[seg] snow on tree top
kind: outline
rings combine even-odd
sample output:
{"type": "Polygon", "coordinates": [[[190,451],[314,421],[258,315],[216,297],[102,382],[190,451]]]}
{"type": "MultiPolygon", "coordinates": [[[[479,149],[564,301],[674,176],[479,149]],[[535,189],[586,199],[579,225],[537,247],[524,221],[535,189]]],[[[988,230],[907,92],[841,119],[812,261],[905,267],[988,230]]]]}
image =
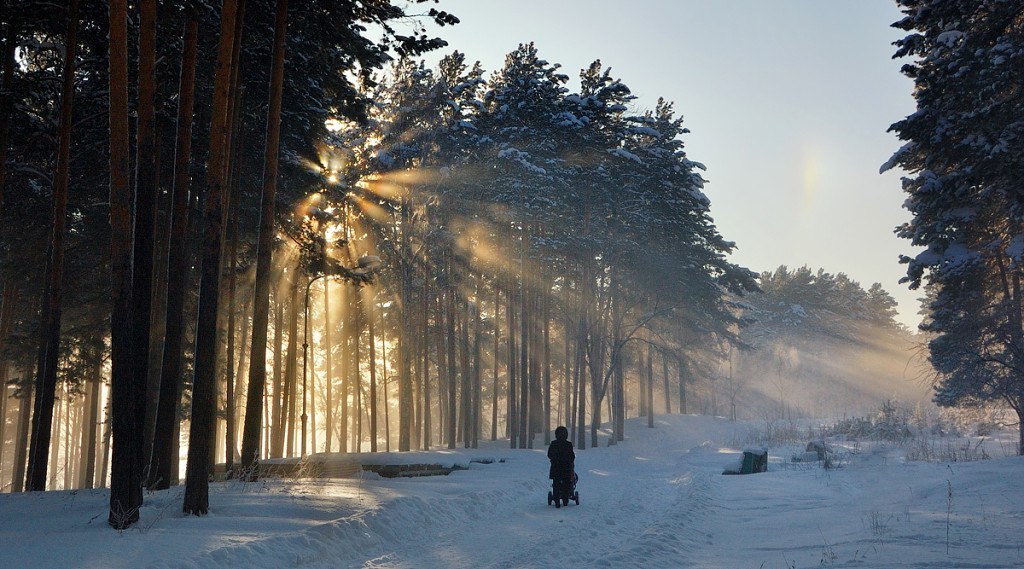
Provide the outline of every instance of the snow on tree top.
{"type": "Polygon", "coordinates": [[[613,148],[608,150],[609,153],[625,158],[634,162],[638,164],[642,164],[642,161],[639,156],[626,150],[622,148],[613,148]]]}
{"type": "Polygon", "coordinates": [[[966,35],[963,32],[955,30],[951,30],[940,33],[936,39],[937,43],[943,44],[947,47],[952,47],[958,41],[966,35]]]}

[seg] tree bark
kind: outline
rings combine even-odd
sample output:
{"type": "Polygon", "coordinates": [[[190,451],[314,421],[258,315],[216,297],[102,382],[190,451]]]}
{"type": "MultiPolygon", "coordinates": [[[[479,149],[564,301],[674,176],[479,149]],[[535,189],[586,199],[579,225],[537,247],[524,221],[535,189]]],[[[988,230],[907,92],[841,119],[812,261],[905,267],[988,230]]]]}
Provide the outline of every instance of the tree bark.
{"type": "Polygon", "coordinates": [[[369,392],[370,400],[369,404],[370,406],[370,451],[374,453],[378,451],[378,445],[377,441],[378,431],[378,408],[376,368],[375,327],[376,297],[375,294],[371,299],[369,311],[369,360],[370,388],[369,392]]]}
{"type": "Polygon", "coordinates": [[[387,354],[384,333],[385,328],[384,324],[383,312],[382,314],[381,353],[383,377],[382,375],[384,408],[385,442],[385,448],[386,452],[390,452],[391,448],[390,427],[390,421],[387,384],[388,386],[387,359],[387,354]]]}
{"type": "Polygon", "coordinates": [[[229,214],[228,231],[229,248],[227,306],[227,334],[225,382],[225,440],[225,468],[227,472],[232,472],[236,450],[235,443],[235,393],[234,389],[235,363],[236,296],[237,280],[237,256],[238,192],[232,189],[232,210],[229,214]]]}
{"type": "MultiPolygon", "coordinates": [[[[49,485],[52,491],[58,489],[56,484],[58,468],[59,450],[61,446],[60,435],[61,431],[60,426],[63,417],[62,413],[66,406],[66,398],[55,398],[55,402],[53,408],[53,424],[55,427],[55,435],[52,439],[47,451],[49,454],[49,464],[53,464],[53,468],[49,469],[49,485]]],[[[31,451],[28,459],[30,459],[29,472],[31,472],[31,451]]],[[[31,487],[28,483],[26,485],[29,491],[33,491],[31,487]]]]}
{"type": "Polygon", "coordinates": [[[359,344],[362,324],[362,309],[360,297],[361,287],[353,286],[348,289],[352,299],[350,316],[349,320],[352,326],[352,382],[353,402],[351,416],[353,421],[352,430],[352,443],[351,448],[353,452],[361,452],[362,425],[360,408],[362,404],[361,400],[362,384],[360,368],[360,348],[359,344]]]}
{"type": "Polygon", "coordinates": [[[298,393],[298,365],[299,337],[298,320],[302,305],[299,298],[299,292],[302,287],[300,281],[300,273],[296,270],[293,274],[291,285],[291,295],[289,312],[288,334],[289,340],[285,364],[285,395],[288,402],[283,411],[286,436],[286,456],[295,457],[296,402],[298,393]]]}
{"type": "MultiPolygon", "coordinates": [[[[337,397],[338,401],[334,405],[339,411],[337,426],[340,452],[348,452],[348,437],[349,413],[348,398],[350,391],[350,375],[351,353],[350,336],[351,324],[347,322],[350,312],[345,309],[343,318],[344,322],[341,332],[340,351],[340,392],[337,397]]],[[[341,288],[341,302],[343,307],[349,306],[349,292],[348,288],[341,288]]]]}
{"type": "Polygon", "coordinates": [[[528,306],[529,300],[523,256],[523,249],[527,238],[524,229],[520,246],[520,264],[519,268],[520,292],[519,296],[520,306],[519,370],[521,375],[520,380],[518,431],[519,448],[532,448],[532,416],[533,410],[530,404],[530,394],[532,379],[529,366],[529,331],[530,315],[528,306]]]}
{"type": "Polygon", "coordinates": [[[662,364],[665,404],[666,414],[672,414],[672,409],[670,391],[670,383],[668,369],[668,357],[666,352],[662,352],[662,364]]]}
{"type": "MultiPolygon", "coordinates": [[[[447,420],[447,448],[452,449],[456,448],[458,411],[457,406],[456,350],[455,309],[455,290],[449,285],[445,291],[446,299],[446,315],[445,322],[447,334],[446,339],[446,364],[448,393],[447,400],[448,405],[447,420]]],[[[448,266],[449,272],[451,268],[449,260],[448,266]]]]}
{"type": "Polygon", "coordinates": [[[88,418],[86,436],[83,443],[85,448],[85,470],[83,476],[83,487],[89,489],[93,488],[95,483],[95,475],[97,440],[97,432],[100,427],[99,418],[102,384],[103,352],[103,345],[101,341],[96,341],[91,353],[92,361],[92,371],[90,379],[88,418]]]}
{"type": "MultiPolygon", "coordinates": [[[[9,369],[9,362],[0,355],[0,471],[4,462],[7,418],[10,406],[9,402],[7,382],[9,369]]],[[[3,288],[3,292],[0,296],[0,354],[7,341],[12,323],[14,304],[17,294],[17,290],[12,284],[6,284],[3,288]]]]}
{"type": "Polygon", "coordinates": [[[189,0],[185,8],[182,61],[179,80],[176,139],[170,236],[167,247],[168,267],[165,335],[160,377],[160,387],[150,465],[150,488],[165,489],[178,477],[178,460],[174,454],[176,429],[182,382],[182,364],[184,341],[184,305],[186,288],[189,280],[188,243],[191,151],[199,20],[198,7],[195,0],[189,0]]]}
{"type": "Polygon", "coordinates": [[[259,455],[260,423],[262,412],[262,396],[266,383],[266,359],[269,310],[270,279],[272,271],[272,251],[274,239],[274,218],[279,158],[281,107],[282,100],[288,0],[277,0],[274,35],[264,164],[254,296],[252,343],[245,419],[242,444],[242,465],[254,480],[256,473],[255,465],[259,455]]]}
{"type": "Polygon", "coordinates": [[[551,405],[552,382],[551,367],[550,311],[551,295],[550,287],[546,286],[544,290],[543,305],[543,379],[544,414],[543,432],[545,445],[549,445],[551,441],[551,418],[552,414],[551,405]]]}
{"type": "Polygon", "coordinates": [[[41,337],[35,386],[35,407],[32,419],[32,437],[29,450],[26,488],[30,491],[45,491],[47,468],[47,451],[50,442],[59,353],[64,252],[64,241],[66,229],[70,154],[76,49],[76,35],[78,15],[78,0],[71,0],[69,4],[65,47],[56,171],[53,182],[53,224],[49,247],[49,256],[41,322],[41,337]]]}
{"type": "Polygon", "coordinates": [[[494,442],[497,438],[498,404],[499,374],[499,353],[500,347],[499,343],[500,321],[499,316],[500,312],[500,289],[496,278],[494,284],[493,342],[492,371],[491,426],[490,440],[494,442]]]}
{"type": "Polygon", "coordinates": [[[578,339],[577,355],[575,375],[574,379],[576,390],[574,397],[575,407],[575,414],[574,421],[576,429],[576,442],[579,449],[584,450],[586,446],[585,419],[586,405],[586,373],[585,369],[586,363],[586,326],[584,321],[580,328],[580,333],[578,339]]]}
{"type": "Polygon", "coordinates": [[[654,428],[654,399],[653,395],[654,387],[653,362],[653,346],[648,343],[646,358],[646,394],[647,398],[645,407],[647,412],[648,422],[648,428],[654,428]]]}
{"type": "Polygon", "coordinates": [[[325,396],[326,400],[325,435],[325,452],[332,452],[334,420],[333,384],[332,353],[334,345],[332,339],[332,323],[330,311],[330,299],[329,278],[324,277],[323,281],[324,297],[324,336],[325,358],[325,396]]]}
{"type": "Polygon", "coordinates": [[[460,361],[459,426],[460,434],[464,448],[470,448],[473,428],[472,405],[472,371],[470,367],[470,350],[469,329],[470,321],[469,314],[471,309],[468,298],[461,299],[460,312],[460,329],[459,352],[460,361]]]}
{"type": "Polygon", "coordinates": [[[613,351],[611,363],[613,367],[612,374],[612,410],[613,434],[611,442],[613,444],[624,440],[624,434],[626,410],[624,363],[625,347],[623,337],[623,314],[621,292],[618,285],[619,279],[617,270],[613,267],[610,275],[612,311],[612,333],[613,351]]]}
{"type": "MultiPolygon", "coordinates": [[[[138,87],[136,151],[135,206],[133,235],[131,336],[134,418],[133,436],[137,439],[134,444],[142,450],[134,456],[139,472],[146,476],[144,460],[150,455],[145,447],[145,419],[147,386],[149,382],[149,363],[152,316],[155,221],[157,196],[156,167],[158,149],[155,130],[155,78],[156,0],[140,0],[138,4],[140,16],[138,54],[138,87]]],[[[132,500],[142,503],[141,485],[133,485],[131,491],[136,495],[132,500]]]]}
{"type": "Polygon", "coordinates": [[[678,358],[678,383],[679,409],[681,414],[687,414],[686,380],[686,375],[685,371],[686,369],[685,362],[681,354],[678,358]]]}
{"type": "Polygon", "coordinates": [[[413,408],[412,380],[410,374],[410,348],[411,338],[409,321],[410,315],[410,241],[410,200],[407,189],[401,200],[400,254],[399,267],[400,278],[399,293],[400,336],[398,342],[399,358],[399,451],[410,451],[413,408]]]}
{"type": "Polygon", "coordinates": [[[477,275],[476,289],[474,297],[473,318],[473,325],[474,331],[473,346],[472,411],[471,415],[472,421],[472,427],[471,448],[478,448],[480,435],[482,428],[482,350],[481,284],[482,276],[477,275]]]}
{"type": "MultiPolygon", "coordinates": [[[[239,420],[242,416],[241,412],[245,407],[245,400],[238,395],[244,393],[247,372],[249,349],[249,333],[251,329],[250,323],[251,295],[244,295],[243,308],[240,326],[242,335],[238,345],[239,355],[239,362],[235,371],[234,386],[234,391],[236,398],[233,408],[236,417],[233,434],[234,439],[238,444],[241,439],[241,425],[239,420]]],[[[235,457],[240,460],[241,456],[239,452],[235,457]]]]}
{"type": "Polygon", "coordinates": [[[286,303],[281,289],[288,285],[280,281],[274,295],[275,301],[275,334],[274,341],[275,345],[273,359],[272,428],[270,432],[269,456],[275,458],[283,458],[284,450],[284,412],[286,401],[286,384],[282,370],[284,359],[284,307],[286,303]]]}
{"type": "Polygon", "coordinates": [[[423,450],[429,450],[432,445],[432,427],[433,423],[431,414],[432,402],[432,396],[429,371],[430,365],[429,359],[430,347],[430,297],[431,293],[430,284],[430,274],[423,274],[424,281],[422,303],[422,327],[421,336],[422,348],[421,352],[422,364],[423,408],[423,450]]]}
{"type": "Polygon", "coordinates": [[[224,184],[223,154],[227,133],[227,111],[230,98],[230,81],[233,63],[231,59],[235,30],[235,21],[239,0],[224,0],[221,16],[221,27],[216,70],[212,119],[210,152],[207,165],[207,185],[204,208],[204,223],[200,289],[196,341],[195,369],[193,384],[192,411],[183,513],[204,516],[209,510],[209,452],[213,437],[216,372],[217,320],[219,293],[222,213],[224,184]]]}
{"type": "Polygon", "coordinates": [[[518,426],[517,383],[517,348],[515,340],[516,323],[515,318],[515,306],[516,296],[515,277],[510,274],[507,281],[506,298],[507,334],[507,357],[508,371],[506,427],[508,431],[510,442],[510,448],[518,448],[518,426]]]}
{"type": "Polygon", "coordinates": [[[20,492],[24,490],[27,450],[28,445],[32,400],[30,390],[25,389],[19,404],[17,432],[15,440],[14,461],[12,468],[12,492],[20,492]]]}

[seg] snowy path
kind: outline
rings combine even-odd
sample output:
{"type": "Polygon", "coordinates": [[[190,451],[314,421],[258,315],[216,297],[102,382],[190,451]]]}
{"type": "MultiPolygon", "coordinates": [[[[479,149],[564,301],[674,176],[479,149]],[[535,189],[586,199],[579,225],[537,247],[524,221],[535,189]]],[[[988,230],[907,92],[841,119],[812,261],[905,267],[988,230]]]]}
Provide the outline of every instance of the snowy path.
{"type": "MultiPolygon", "coordinates": [[[[634,461],[617,462],[613,468],[586,468],[585,453],[580,453],[581,504],[556,509],[546,505],[547,482],[543,479],[516,483],[515,476],[495,471],[492,475],[506,478],[502,485],[515,491],[495,497],[495,492],[481,492],[471,498],[483,502],[466,508],[469,515],[455,523],[434,525],[425,529],[425,543],[401,543],[391,552],[364,565],[377,568],[456,567],[472,566],[498,569],[524,567],[625,567],[639,561],[650,564],[652,552],[663,548],[671,554],[671,542],[680,538],[686,509],[680,507],[690,492],[693,480],[691,476],[680,476],[674,461],[639,457],[634,461]],[[639,560],[634,554],[641,549],[644,555],[639,560]]],[[[546,471],[544,461],[532,460],[537,463],[535,471],[546,471]]]]}
{"type": "MultiPolygon", "coordinates": [[[[383,544],[381,550],[364,559],[362,567],[386,569],[425,567],[475,567],[501,569],[531,567],[623,567],[680,566],[709,539],[699,526],[708,502],[711,472],[720,470],[721,455],[713,456],[714,467],[696,470],[687,460],[689,447],[678,433],[651,433],[638,443],[578,452],[577,465],[580,476],[581,505],[556,509],[546,505],[547,481],[537,476],[547,471],[543,451],[503,451],[512,457],[508,463],[482,467],[478,481],[475,472],[454,474],[439,486],[428,507],[439,518],[415,527],[411,535],[383,544]]],[[[425,485],[423,480],[393,481],[398,485],[425,485]]],[[[392,511],[380,512],[381,519],[399,515],[392,511]]]]}
{"type": "Polygon", "coordinates": [[[904,463],[893,448],[858,455],[836,471],[781,462],[791,449],[773,449],[770,472],[754,476],[720,476],[722,467],[737,455],[726,445],[749,427],[719,419],[675,416],[660,418],[656,430],[631,421],[625,444],[577,452],[581,506],[547,507],[547,461],[543,450],[511,450],[497,445],[475,451],[435,452],[428,455],[466,463],[473,456],[506,459],[504,463],[477,464],[448,476],[401,479],[366,478],[316,481],[267,481],[243,487],[238,481],[212,485],[211,514],[202,518],[180,516],[181,487],[148,495],[137,527],[118,535],[104,525],[108,496],[104,490],[0,495],[0,567],[137,569],[300,568],[422,569],[471,567],[496,569],[657,567],[800,569],[825,567],[892,568],[1024,568],[1024,458],[995,455],[997,460],[948,464],[904,463]]]}

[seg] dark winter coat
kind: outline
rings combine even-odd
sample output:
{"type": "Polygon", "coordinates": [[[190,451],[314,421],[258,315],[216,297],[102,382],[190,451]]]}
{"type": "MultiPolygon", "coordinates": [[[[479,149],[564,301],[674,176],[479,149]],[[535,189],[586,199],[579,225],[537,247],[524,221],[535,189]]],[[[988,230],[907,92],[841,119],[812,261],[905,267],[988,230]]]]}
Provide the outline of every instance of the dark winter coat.
{"type": "Polygon", "coordinates": [[[572,443],[564,439],[558,439],[550,443],[548,450],[548,457],[551,462],[549,474],[549,478],[553,480],[566,480],[571,478],[573,473],[575,456],[572,443]]]}

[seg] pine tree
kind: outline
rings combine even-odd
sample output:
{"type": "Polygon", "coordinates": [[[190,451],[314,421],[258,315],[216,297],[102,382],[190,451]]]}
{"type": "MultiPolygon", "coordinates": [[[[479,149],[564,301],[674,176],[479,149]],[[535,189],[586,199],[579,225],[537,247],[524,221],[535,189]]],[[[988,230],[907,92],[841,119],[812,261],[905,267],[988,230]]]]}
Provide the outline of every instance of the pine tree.
{"type": "MultiPolygon", "coordinates": [[[[1024,138],[1020,92],[1024,79],[1020,61],[1024,36],[1020,23],[1024,9],[1018,3],[989,1],[972,3],[925,0],[899,0],[905,18],[893,25],[910,33],[898,42],[896,56],[915,58],[902,71],[915,81],[916,112],[891,126],[906,143],[881,169],[900,166],[911,174],[902,182],[912,220],[896,229],[899,236],[926,250],[913,257],[900,258],[908,267],[906,281],[913,290],[925,283],[936,291],[923,329],[936,335],[929,343],[930,361],[939,375],[935,400],[945,406],[979,400],[1002,400],[1024,420],[1024,376],[1018,370],[1024,342],[1024,320],[1022,316],[1021,263],[1024,258],[1024,201],[1020,196],[1022,142],[1024,138]]],[[[1024,424],[1021,420],[1019,453],[1024,454],[1024,424]]]]}

